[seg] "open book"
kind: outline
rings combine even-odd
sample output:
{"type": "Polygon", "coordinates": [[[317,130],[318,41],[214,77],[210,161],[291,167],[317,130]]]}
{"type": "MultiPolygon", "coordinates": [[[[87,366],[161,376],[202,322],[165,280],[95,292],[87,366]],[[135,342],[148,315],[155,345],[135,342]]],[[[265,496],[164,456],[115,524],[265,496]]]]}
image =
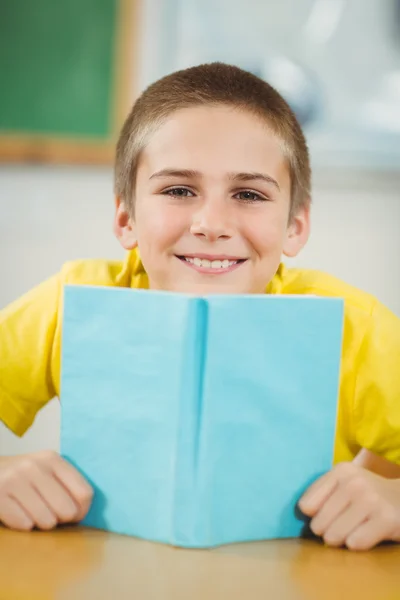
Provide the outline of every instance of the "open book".
{"type": "Polygon", "coordinates": [[[341,299],[289,296],[208,296],[203,298],[180,294],[113,288],[66,286],[64,302],[61,396],[62,417],[61,454],[82,472],[95,488],[95,498],[83,524],[184,547],[206,547],[233,542],[299,536],[304,524],[295,507],[300,496],[314,480],[331,468],[335,434],[344,306],[341,299]]]}

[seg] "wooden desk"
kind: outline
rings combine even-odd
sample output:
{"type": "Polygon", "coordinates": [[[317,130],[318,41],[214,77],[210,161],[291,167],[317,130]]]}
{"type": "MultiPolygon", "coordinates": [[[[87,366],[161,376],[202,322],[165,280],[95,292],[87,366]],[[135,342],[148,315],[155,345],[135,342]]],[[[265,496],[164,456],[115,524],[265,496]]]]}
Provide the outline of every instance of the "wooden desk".
{"type": "Polygon", "coordinates": [[[0,600],[7,600],[164,600],[400,600],[400,546],[384,546],[367,553],[352,553],[348,551],[330,549],[312,541],[289,540],[229,546],[210,551],[181,550],[102,532],[77,528],[67,528],[48,533],[21,533],[0,529],[0,600]]]}

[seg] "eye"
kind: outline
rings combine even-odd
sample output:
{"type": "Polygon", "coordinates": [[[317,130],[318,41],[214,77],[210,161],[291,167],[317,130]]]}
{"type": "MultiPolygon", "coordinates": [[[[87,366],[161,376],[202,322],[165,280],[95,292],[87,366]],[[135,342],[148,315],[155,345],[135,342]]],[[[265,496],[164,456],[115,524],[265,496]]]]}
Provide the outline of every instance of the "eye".
{"type": "Polygon", "coordinates": [[[268,200],[265,196],[261,196],[261,195],[253,191],[249,190],[242,190],[244,191],[237,192],[234,197],[244,202],[252,203],[255,202],[264,202],[268,200]]]}
{"type": "Polygon", "coordinates": [[[189,189],[182,187],[175,187],[166,190],[161,193],[164,195],[168,195],[176,197],[192,197],[195,195],[189,189]]]}

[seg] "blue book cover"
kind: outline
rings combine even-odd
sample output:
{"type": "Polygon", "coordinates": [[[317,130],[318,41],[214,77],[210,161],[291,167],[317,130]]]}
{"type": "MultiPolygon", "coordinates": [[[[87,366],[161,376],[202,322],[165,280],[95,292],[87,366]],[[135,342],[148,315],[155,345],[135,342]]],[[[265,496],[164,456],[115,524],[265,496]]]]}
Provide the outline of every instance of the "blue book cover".
{"type": "Polygon", "coordinates": [[[302,296],[213,296],[201,297],[163,292],[82,286],[65,286],[61,391],[61,452],[92,484],[96,493],[84,525],[184,547],[207,547],[236,542],[300,536],[304,523],[295,507],[304,489],[332,466],[336,420],[343,322],[343,300],[302,296]]]}

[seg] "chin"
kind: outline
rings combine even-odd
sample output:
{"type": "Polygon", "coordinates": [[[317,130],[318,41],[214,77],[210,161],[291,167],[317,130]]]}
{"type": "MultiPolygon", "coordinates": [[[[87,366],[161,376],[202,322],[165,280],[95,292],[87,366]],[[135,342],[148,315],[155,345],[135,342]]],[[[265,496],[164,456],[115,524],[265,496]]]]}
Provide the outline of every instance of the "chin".
{"type": "Polygon", "coordinates": [[[229,294],[233,295],[242,294],[248,294],[252,293],[251,291],[242,286],[229,284],[205,283],[201,283],[195,284],[192,282],[186,284],[182,283],[173,287],[173,291],[180,293],[198,295],[210,295],[229,294]]]}

